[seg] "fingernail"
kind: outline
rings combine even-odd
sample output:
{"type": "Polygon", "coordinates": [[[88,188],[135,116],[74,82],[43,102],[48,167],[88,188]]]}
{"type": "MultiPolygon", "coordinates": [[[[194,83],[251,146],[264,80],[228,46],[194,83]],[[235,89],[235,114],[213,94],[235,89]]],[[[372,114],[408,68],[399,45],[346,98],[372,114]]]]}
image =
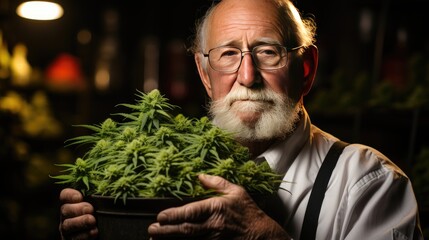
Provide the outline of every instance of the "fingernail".
{"type": "Polygon", "coordinates": [[[84,206],[82,210],[84,214],[91,214],[92,213],[92,209],[90,207],[86,206],[85,207],[84,206]]]}
{"type": "Polygon", "coordinates": [[[81,200],[81,198],[79,194],[73,194],[72,198],[73,202],[80,202],[81,200]]]}

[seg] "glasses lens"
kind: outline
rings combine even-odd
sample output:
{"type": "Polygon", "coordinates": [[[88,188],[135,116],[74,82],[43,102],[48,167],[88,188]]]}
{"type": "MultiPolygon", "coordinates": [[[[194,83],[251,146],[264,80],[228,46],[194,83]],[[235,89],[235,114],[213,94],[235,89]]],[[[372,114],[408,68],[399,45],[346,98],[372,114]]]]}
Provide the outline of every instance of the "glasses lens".
{"type": "MultiPolygon", "coordinates": [[[[287,61],[287,51],[285,47],[278,45],[260,45],[253,48],[252,53],[253,60],[256,66],[260,69],[267,70],[271,70],[280,68],[286,65],[287,61]]],[[[243,52],[239,48],[226,46],[215,48],[209,51],[209,63],[212,68],[217,71],[228,72],[235,72],[239,68],[243,56],[243,52]]]]}
{"type": "Polygon", "coordinates": [[[286,50],[283,46],[275,45],[262,45],[254,48],[252,52],[256,65],[261,69],[267,69],[265,70],[281,68],[286,65],[287,61],[287,54],[286,50]]]}
{"type": "Polygon", "coordinates": [[[212,49],[209,53],[209,62],[212,68],[218,71],[223,71],[227,72],[236,70],[240,64],[241,57],[241,53],[240,49],[232,47],[219,47],[212,49]]]}

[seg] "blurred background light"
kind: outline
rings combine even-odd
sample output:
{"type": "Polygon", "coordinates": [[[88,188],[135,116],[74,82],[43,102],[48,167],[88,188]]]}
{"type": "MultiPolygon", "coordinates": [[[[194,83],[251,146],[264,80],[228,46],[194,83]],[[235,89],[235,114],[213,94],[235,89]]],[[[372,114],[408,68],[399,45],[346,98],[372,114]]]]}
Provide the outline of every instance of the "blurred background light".
{"type": "Polygon", "coordinates": [[[19,16],[24,18],[36,20],[54,20],[62,17],[64,12],[62,7],[58,4],[53,2],[43,1],[27,1],[29,2],[24,2],[17,7],[16,12],[19,16]]]}

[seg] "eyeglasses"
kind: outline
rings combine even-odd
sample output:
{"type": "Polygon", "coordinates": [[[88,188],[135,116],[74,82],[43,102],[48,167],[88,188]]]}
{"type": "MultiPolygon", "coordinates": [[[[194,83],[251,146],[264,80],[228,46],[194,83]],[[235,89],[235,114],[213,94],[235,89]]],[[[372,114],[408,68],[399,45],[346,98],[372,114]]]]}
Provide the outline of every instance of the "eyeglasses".
{"type": "Polygon", "coordinates": [[[227,73],[231,73],[236,72],[239,68],[241,64],[243,58],[245,54],[249,53],[252,55],[253,61],[257,68],[263,70],[273,70],[278,69],[284,67],[287,63],[287,53],[296,50],[304,46],[292,48],[288,50],[286,47],[280,45],[274,44],[267,44],[265,45],[260,45],[255,47],[250,51],[243,51],[236,47],[226,46],[222,46],[211,49],[207,54],[203,54],[204,57],[208,57],[209,65],[215,70],[221,72],[227,73]]]}

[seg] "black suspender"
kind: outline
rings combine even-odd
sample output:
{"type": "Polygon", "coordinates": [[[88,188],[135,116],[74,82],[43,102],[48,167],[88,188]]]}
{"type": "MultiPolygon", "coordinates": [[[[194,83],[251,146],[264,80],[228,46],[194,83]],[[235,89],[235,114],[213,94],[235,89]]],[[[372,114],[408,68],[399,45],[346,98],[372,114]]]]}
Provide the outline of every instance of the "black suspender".
{"type": "Polygon", "coordinates": [[[333,170],[335,167],[339,157],[344,149],[349,143],[338,141],[332,145],[327,154],[320,168],[314,184],[313,186],[305,214],[303,223],[301,231],[300,240],[310,240],[315,239],[318,222],[320,211],[321,206],[324,198],[326,189],[333,170]]]}

